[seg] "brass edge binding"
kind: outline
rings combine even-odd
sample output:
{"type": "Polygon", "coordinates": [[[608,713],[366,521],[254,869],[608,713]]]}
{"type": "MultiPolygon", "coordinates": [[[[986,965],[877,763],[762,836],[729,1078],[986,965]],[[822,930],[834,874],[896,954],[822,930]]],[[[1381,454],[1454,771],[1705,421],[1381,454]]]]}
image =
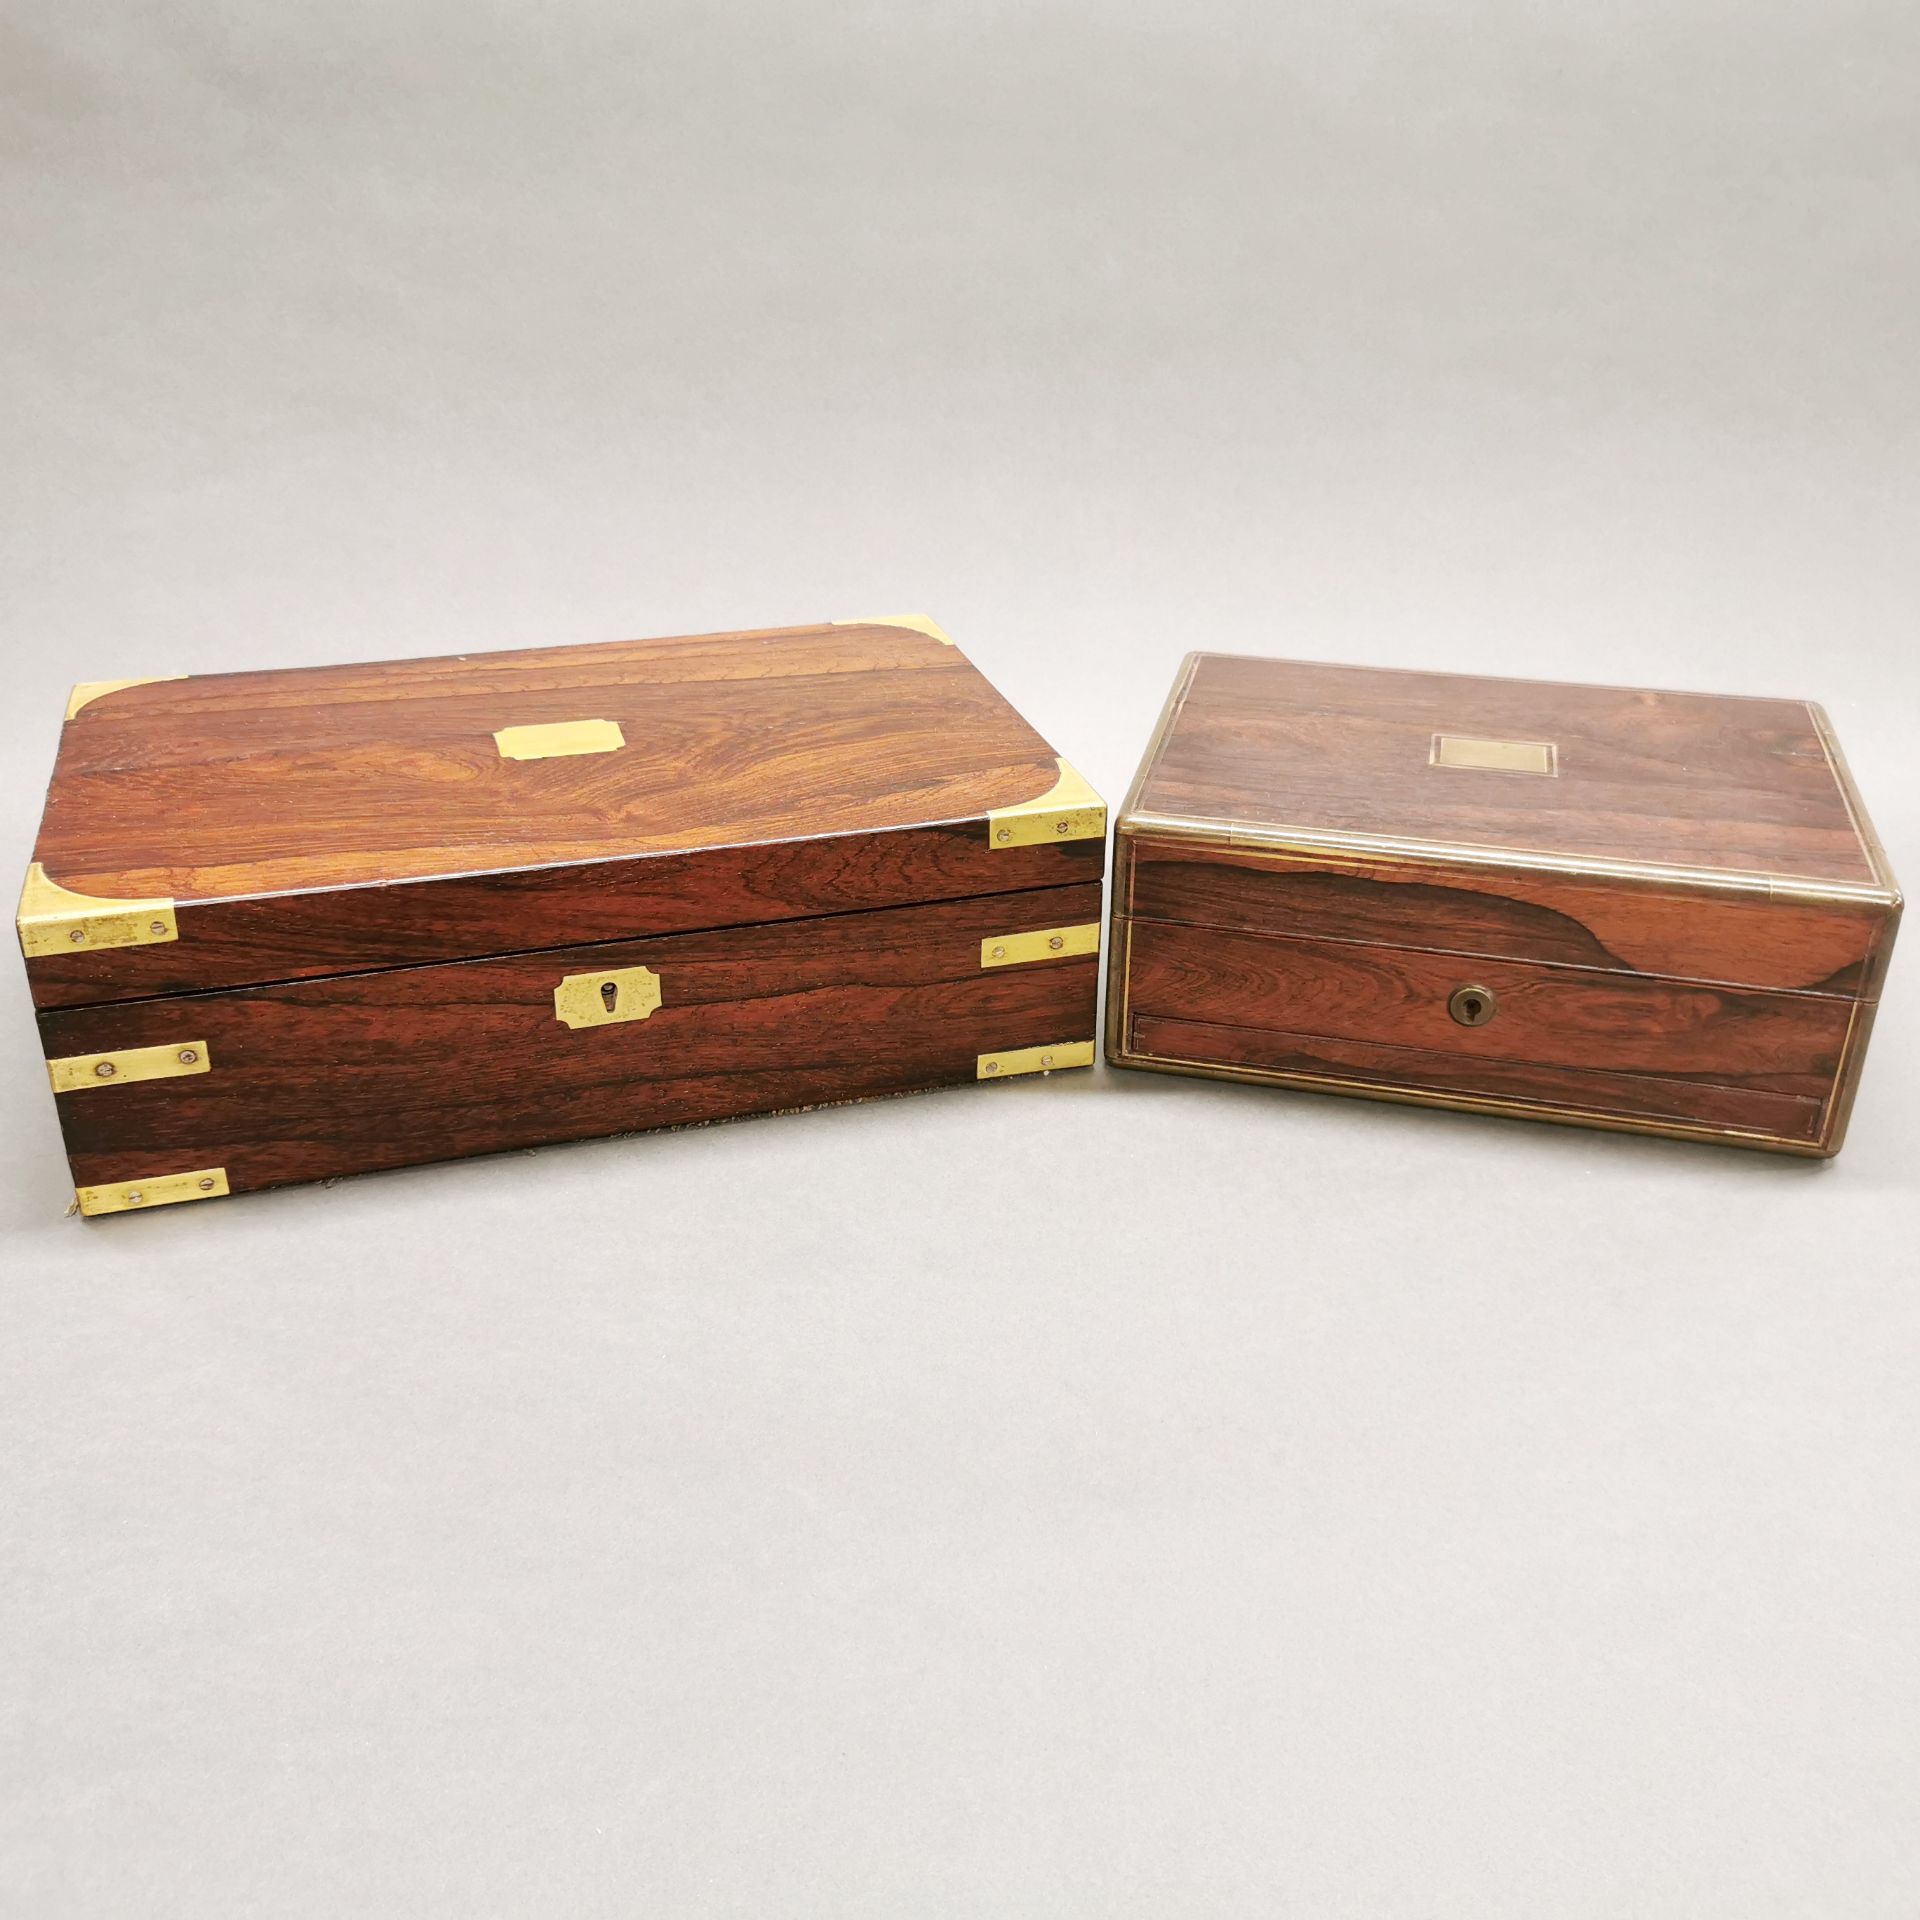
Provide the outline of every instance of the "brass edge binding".
{"type": "Polygon", "coordinates": [[[103,950],[168,942],[179,938],[174,901],[166,896],[132,900],[102,898],[75,892],[52,880],[38,861],[30,864],[21,894],[16,922],[21,950],[29,960],[55,954],[103,950]]]}
{"type": "Polygon", "coordinates": [[[204,1074],[211,1069],[208,1042],[198,1039],[140,1048],[49,1059],[46,1064],[52,1088],[56,1095],[157,1079],[204,1074]]]}
{"type": "Polygon", "coordinates": [[[80,1212],[89,1217],[134,1210],[150,1210],[157,1207],[228,1195],[230,1188],[225,1167],[215,1167],[132,1179],[115,1183],[77,1188],[75,1197],[80,1212]]]}
{"type": "Polygon", "coordinates": [[[1053,786],[1032,801],[990,810],[987,816],[988,841],[993,848],[1004,848],[1106,836],[1106,811],[1104,803],[1086,780],[1063,759],[1055,756],[1060,774],[1053,786]]]}
{"type": "Polygon", "coordinates": [[[1021,1075],[1092,1066],[1094,1058],[1094,1041],[1089,1039],[981,1054],[976,1059],[976,1079],[1002,1079],[1021,1075]]]}
{"type": "Polygon", "coordinates": [[[945,646],[954,647],[956,643],[935,620],[924,614],[905,615],[849,620],[838,620],[828,623],[837,627],[868,626],[902,628],[925,634],[945,646]]]}
{"type": "Polygon", "coordinates": [[[1099,948],[1101,924],[1096,921],[1076,926],[1060,927],[1016,934],[991,935],[981,939],[980,966],[984,969],[1096,954],[1099,948]]]}
{"type": "Polygon", "coordinates": [[[190,677],[180,674],[116,679],[79,683],[72,688],[65,711],[65,719],[70,722],[84,707],[106,695],[127,688],[149,684],[158,684],[190,677]]]}
{"type": "Polygon", "coordinates": [[[1550,872],[1593,881],[1627,880],[1757,894],[1764,898],[1832,905],[1889,905],[1887,889],[1876,884],[1843,882],[1751,871],[1691,868],[1675,864],[1611,860],[1601,856],[1563,855],[1528,849],[1450,843],[1323,829],[1307,829],[1139,812],[1123,820],[1123,829],[1139,836],[1228,847],[1234,852],[1288,859],[1482,866],[1550,872]]]}

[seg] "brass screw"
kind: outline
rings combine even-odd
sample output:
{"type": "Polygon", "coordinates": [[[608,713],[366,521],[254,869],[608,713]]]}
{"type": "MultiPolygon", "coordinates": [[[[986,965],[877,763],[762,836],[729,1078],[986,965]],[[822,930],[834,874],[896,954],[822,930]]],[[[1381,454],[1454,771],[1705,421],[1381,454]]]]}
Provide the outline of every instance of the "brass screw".
{"type": "Polygon", "coordinates": [[[1003,959],[1006,955],[1006,949],[1004,945],[995,945],[991,951],[991,956],[996,959],[1003,959]]]}
{"type": "Polygon", "coordinates": [[[1051,937],[1048,943],[1050,949],[1057,951],[1064,947],[1064,937],[1056,935],[1051,937]]]}
{"type": "Polygon", "coordinates": [[[70,940],[75,943],[83,943],[87,937],[84,928],[74,928],[70,934],[70,940]]]}
{"type": "Polygon", "coordinates": [[[996,1061],[989,1061],[986,1065],[985,1072],[990,1075],[995,1074],[999,1071],[999,1063],[996,1061]]]}
{"type": "Polygon", "coordinates": [[[155,935],[163,935],[166,930],[165,923],[158,920],[150,922],[150,932],[155,935]]]}
{"type": "MultiPolygon", "coordinates": [[[[1011,828],[1003,827],[997,830],[995,837],[997,841],[1003,843],[1009,841],[1011,837],[1011,828]]],[[[77,933],[76,938],[80,937],[77,933]]]]}
{"type": "Polygon", "coordinates": [[[184,1048],[179,1051],[178,1058],[181,1064],[190,1065],[196,1063],[199,1057],[197,1051],[192,1048],[184,1048]]]}
{"type": "Polygon", "coordinates": [[[142,1203],[144,1198],[143,1193],[137,1190],[132,1190],[127,1193],[125,1197],[129,1205],[137,1205],[142,1203]]]}
{"type": "Polygon", "coordinates": [[[201,1179],[198,1183],[200,1191],[212,1191],[215,1185],[214,1179],[210,1177],[201,1179]]]}
{"type": "Polygon", "coordinates": [[[116,1072],[115,1062],[109,1060],[98,1063],[94,1070],[97,1077],[106,1078],[112,1077],[116,1072]]]}
{"type": "Polygon", "coordinates": [[[1056,824],[1055,832],[1060,835],[1066,835],[1070,830],[1070,821],[1063,819],[1056,824]]]}
{"type": "Polygon", "coordinates": [[[1041,1062],[1042,1068],[1051,1068],[1054,1063],[1054,1056],[1050,1053],[1042,1056],[1041,1062]]]}

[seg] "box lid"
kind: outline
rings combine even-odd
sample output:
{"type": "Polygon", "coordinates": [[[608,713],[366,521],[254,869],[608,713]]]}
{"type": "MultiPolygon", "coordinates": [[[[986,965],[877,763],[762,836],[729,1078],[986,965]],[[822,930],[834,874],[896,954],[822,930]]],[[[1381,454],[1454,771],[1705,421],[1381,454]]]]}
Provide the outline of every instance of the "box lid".
{"type": "Polygon", "coordinates": [[[72,696],[18,922],[35,1003],[49,1008],[1056,885],[1104,872],[1102,803],[929,619],[918,617],[372,664],[80,685],[72,696]]]}
{"type": "Polygon", "coordinates": [[[1895,886],[1821,711],[1807,702],[1390,670],[1202,653],[1190,655],[1123,816],[1132,827],[1190,828],[1251,845],[1259,841],[1484,859],[1509,864],[1892,902],[1895,886]]]}

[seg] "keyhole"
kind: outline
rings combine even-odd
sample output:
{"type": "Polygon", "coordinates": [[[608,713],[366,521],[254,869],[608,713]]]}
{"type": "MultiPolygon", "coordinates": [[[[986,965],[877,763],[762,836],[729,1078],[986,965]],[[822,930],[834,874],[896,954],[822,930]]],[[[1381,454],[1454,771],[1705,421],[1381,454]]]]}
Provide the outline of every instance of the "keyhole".
{"type": "Polygon", "coordinates": [[[1453,1020],[1462,1026],[1475,1027],[1485,1024],[1493,1018],[1497,1007],[1496,997],[1491,990],[1477,986],[1464,986],[1453,992],[1448,1004],[1448,1011],[1453,1020]]]}
{"type": "Polygon", "coordinates": [[[611,1014],[615,1009],[618,996],[618,984],[612,980],[601,983],[599,991],[606,1011],[611,1014]]]}

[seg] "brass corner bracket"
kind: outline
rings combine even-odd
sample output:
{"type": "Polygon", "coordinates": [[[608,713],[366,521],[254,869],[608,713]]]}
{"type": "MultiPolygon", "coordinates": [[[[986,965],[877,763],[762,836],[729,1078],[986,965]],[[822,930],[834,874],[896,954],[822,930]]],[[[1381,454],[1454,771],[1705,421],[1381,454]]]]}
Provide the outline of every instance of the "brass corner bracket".
{"type": "Polygon", "coordinates": [[[829,623],[837,627],[870,626],[901,628],[922,633],[949,647],[956,644],[940,625],[929,616],[922,614],[904,615],[851,620],[837,620],[829,623]]]}
{"type": "Polygon", "coordinates": [[[84,707],[106,695],[127,688],[149,684],[157,684],[189,677],[185,675],[161,675],[78,683],[72,688],[65,711],[65,719],[70,722],[84,707]]]}
{"type": "Polygon", "coordinates": [[[1057,758],[1058,777],[1054,785],[1035,799],[1010,807],[994,809],[987,814],[988,844],[997,849],[1105,836],[1107,815],[1104,802],[1085,779],[1063,759],[1057,758]]]}
{"type": "Polygon", "coordinates": [[[225,1167],[213,1167],[75,1189],[77,1206],[82,1215],[93,1216],[151,1208],[227,1195],[231,1191],[225,1167]]]}
{"type": "Polygon", "coordinates": [[[1087,1039],[978,1055],[976,1063],[976,1078],[981,1080],[1008,1078],[1021,1075],[1092,1066],[1094,1059],[1094,1041],[1087,1039]]]}
{"type": "Polygon", "coordinates": [[[149,1080],[204,1074],[212,1069],[209,1043],[197,1039],[154,1046],[48,1059],[47,1065],[50,1082],[56,1095],[112,1087],[149,1080]]]}
{"type": "Polygon", "coordinates": [[[164,897],[133,900],[100,898],[72,891],[52,880],[38,861],[30,865],[21,893],[16,922],[22,953],[28,958],[163,943],[179,938],[174,900],[164,897]]]}
{"type": "Polygon", "coordinates": [[[1037,931],[986,937],[982,939],[980,965],[983,969],[1097,954],[1102,930],[1099,921],[1079,925],[1043,929],[1037,931]]]}

